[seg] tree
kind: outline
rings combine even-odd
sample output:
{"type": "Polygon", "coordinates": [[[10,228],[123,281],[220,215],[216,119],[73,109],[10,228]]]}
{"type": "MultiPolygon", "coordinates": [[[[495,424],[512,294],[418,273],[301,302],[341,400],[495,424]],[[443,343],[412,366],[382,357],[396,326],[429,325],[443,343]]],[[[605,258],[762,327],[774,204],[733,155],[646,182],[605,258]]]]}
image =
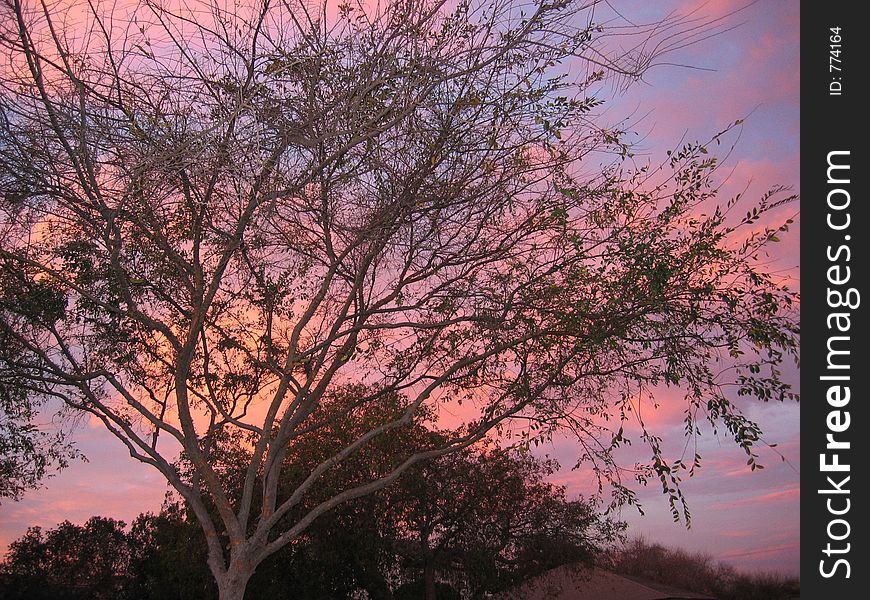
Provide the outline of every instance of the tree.
{"type": "Polygon", "coordinates": [[[201,529],[194,520],[188,518],[183,506],[168,496],[159,514],[140,514],[133,523],[127,536],[130,558],[122,597],[137,600],[207,600],[217,598],[217,588],[207,566],[206,559],[208,550],[201,529]]]}
{"type": "MultiPolygon", "coordinates": [[[[391,486],[320,516],[295,542],[263,562],[247,588],[251,597],[343,598],[362,590],[372,599],[418,597],[445,598],[435,587],[451,585],[472,597],[503,590],[556,566],[572,563],[590,565],[605,546],[618,538],[623,525],[601,517],[591,501],[566,499],[564,489],[545,482],[558,465],[487,443],[467,448],[410,468],[391,486]]],[[[277,494],[289,496],[315,466],[369,430],[388,414],[399,414],[404,403],[398,395],[382,397],[377,404],[358,402],[373,391],[358,385],[340,390],[331,405],[332,425],[302,434],[292,443],[277,494]]],[[[438,447],[455,432],[433,430],[420,418],[411,427],[390,431],[333,470],[318,489],[287,517],[287,526],[338,491],[390,472],[396,455],[405,455],[421,448],[438,447]]],[[[212,465],[231,486],[230,497],[240,497],[250,453],[242,440],[220,439],[213,448],[212,465]]],[[[186,477],[194,476],[189,464],[178,469],[186,477]]]]}
{"type": "Polygon", "coordinates": [[[529,455],[517,455],[498,448],[484,448],[454,453],[413,469],[392,488],[387,490],[385,504],[393,508],[387,514],[397,519],[397,525],[389,529],[396,537],[393,545],[405,564],[405,571],[418,586],[413,597],[435,600],[442,597],[436,591],[437,582],[451,582],[469,598],[483,598],[488,593],[503,592],[550,569],[567,564],[591,565],[606,544],[615,541],[624,525],[600,518],[594,505],[581,499],[568,502],[564,489],[545,482],[558,466],[551,461],[541,461],[529,455]]]}
{"type": "MultiPolygon", "coordinates": [[[[314,523],[290,550],[279,552],[262,569],[249,588],[256,597],[276,596],[283,589],[294,589],[302,597],[318,598],[349,597],[353,591],[364,589],[370,598],[417,597],[444,598],[435,588],[448,583],[471,598],[498,591],[557,566],[570,563],[591,564],[603,547],[618,538],[623,525],[601,517],[592,501],[566,499],[565,490],[546,481],[558,465],[487,443],[460,450],[411,467],[394,484],[350,505],[338,507],[314,523]]],[[[345,390],[332,409],[342,416],[331,427],[304,434],[294,441],[279,490],[291,494],[311,468],[366,432],[385,415],[399,412],[404,404],[399,397],[385,398],[374,406],[357,402],[372,391],[358,385],[345,390]]],[[[417,421],[413,427],[388,433],[337,468],[298,510],[302,515],[332,494],[390,471],[396,455],[404,455],[421,448],[439,447],[456,432],[429,429],[424,421],[417,421]]],[[[231,450],[218,468],[242,472],[250,458],[231,450]]],[[[291,514],[288,524],[300,518],[291,514]]]]}
{"type": "MultiPolygon", "coordinates": [[[[600,517],[591,502],[566,500],[563,489],[543,482],[553,469],[552,463],[491,448],[466,449],[410,470],[392,486],[352,504],[341,505],[316,521],[296,542],[281,549],[262,563],[247,587],[248,598],[351,598],[364,591],[371,599],[430,598],[446,600],[461,591],[464,597],[479,598],[490,592],[503,592],[515,584],[564,564],[591,564],[616,537],[622,526],[600,517]]],[[[114,598],[203,600],[217,597],[217,589],[204,561],[208,546],[190,510],[169,496],[159,514],[141,514],[126,533],[123,523],[95,516],[82,527],[66,522],[47,532],[34,527],[12,545],[6,562],[0,565],[0,596],[14,598],[114,598]]],[[[239,471],[245,468],[239,452],[228,452],[239,471]]]]}
{"type": "Polygon", "coordinates": [[[69,600],[100,599],[118,599],[129,558],[129,548],[123,522],[101,517],[93,517],[82,527],[65,522],[44,534],[40,527],[31,527],[24,536],[11,544],[7,558],[0,569],[5,598],[69,600]]]}
{"type": "MultiPolygon", "coordinates": [[[[0,499],[10,498],[17,501],[26,490],[38,487],[43,479],[51,474],[53,470],[65,468],[70,460],[81,455],[67,439],[67,432],[61,427],[52,432],[40,430],[37,424],[41,409],[45,408],[46,398],[29,392],[26,380],[14,367],[23,350],[16,340],[0,328],[0,499]]],[[[17,287],[8,280],[3,270],[0,274],[0,295],[5,303],[8,299],[9,290],[17,287]]],[[[45,299],[39,298],[37,302],[42,303],[45,299]]],[[[43,420],[47,419],[43,411],[43,420]]]]}
{"type": "Polygon", "coordinates": [[[33,401],[25,395],[13,393],[8,395],[0,388],[0,498],[10,498],[17,501],[26,490],[38,487],[43,479],[51,474],[52,470],[65,468],[69,464],[69,460],[80,455],[66,438],[64,431],[48,432],[39,430],[35,417],[38,413],[33,401]]]}
{"type": "MultiPolygon", "coordinates": [[[[686,434],[696,435],[705,418],[728,429],[753,462],[759,428],[738,411],[727,387],[768,400],[792,396],[776,366],[797,348],[793,295],[757,265],[756,257],[779,231],[756,229],[757,216],[780,202],[768,196],[742,220],[734,217],[734,202],[716,208],[713,176],[718,162],[703,144],[687,144],[660,165],[634,165],[618,128],[595,123],[602,81],[638,79],[660,54],[715,26],[681,19],[634,30],[643,40],[631,54],[609,54],[609,29],[595,21],[594,3],[488,1],[394,0],[375,10],[344,2],[335,13],[300,2],[202,3],[174,9],[150,0],[127,12],[94,2],[70,12],[66,29],[56,7],[3,0],[0,153],[4,216],[0,256],[9,286],[0,301],[0,328],[21,350],[13,362],[3,357],[3,385],[56,399],[101,421],[135,458],[159,470],[190,506],[206,537],[208,562],[222,600],[239,599],[258,564],[292,542],[326,511],[383,489],[417,464],[469,447],[495,431],[530,443],[562,427],[577,433],[579,454],[613,490],[615,503],[635,501],[613,458],[635,398],[669,384],[686,389],[686,434]],[[278,489],[295,439],[335,422],[336,389],[361,382],[371,390],[360,406],[394,395],[401,405],[308,471],[286,497],[278,489]],[[391,431],[413,427],[415,413],[447,405],[463,412],[464,425],[437,444],[394,455],[387,468],[309,505],[334,470],[391,431]],[[237,498],[212,459],[216,439],[250,435],[251,455],[237,498]],[[180,447],[189,459],[193,477],[184,478],[172,460],[180,447]]],[[[677,519],[683,504],[678,478],[693,465],[665,458],[659,437],[643,429],[652,456],[637,477],[659,479],[677,519]]]]}

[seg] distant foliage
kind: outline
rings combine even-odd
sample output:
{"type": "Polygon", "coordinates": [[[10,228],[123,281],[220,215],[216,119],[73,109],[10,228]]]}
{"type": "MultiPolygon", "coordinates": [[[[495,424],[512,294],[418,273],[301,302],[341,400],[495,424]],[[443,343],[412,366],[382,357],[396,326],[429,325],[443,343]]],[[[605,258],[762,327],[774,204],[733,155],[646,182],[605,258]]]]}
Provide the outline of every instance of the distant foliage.
{"type": "Polygon", "coordinates": [[[713,596],[718,600],[790,600],[800,596],[800,580],[773,573],[739,573],[733,567],[715,562],[709,554],[693,553],[677,548],[671,548],[636,537],[610,556],[613,570],[622,574],[637,576],[664,584],[713,596]]]}
{"type": "Polygon", "coordinates": [[[53,530],[44,531],[38,527],[31,527],[26,534],[11,544],[6,561],[0,567],[0,597],[9,600],[113,600],[120,597],[124,588],[133,550],[128,535],[124,532],[125,522],[103,517],[92,517],[82,527],[66,521],[53,530]]]}
{"type": "MultiPolygon", "coordinates": [[[[312,524],[300,541],[277,552],[259,566],[248,586],[246,598],[329,599],[366,597],[375,600],[476,598],[502,591],[559,565],[581,562],[589,565],[621,532],[624,525],[602,518],[591,501],[567,499],[564,489],[545,482],[554,464],[490,447],[455,453],[411,471],[394,486],[354,504],[343,505],[312,524]]],[[[168,498],[160,514],[141,514],[128,530],[122,522],[95,516],[82,526],[64,523],[48,532],[36,527],[14,543],[0,571],[0,598],[57,599],[213,600],[219,593],[205,563],[207,549],[201,528],[183,505],[168,498]]],[[[228,462],[222,468],[242,468],[246,459],[240,446],[228,442],[221,452],[228,462]]],[[[303,449],[317,459],[317,440],[311,439],[303,449]]],[[[419,443],[420,440],[392,438],[393,445],[419,443]]],[[[342,479],[354,479],[363,475],[346,469],[342,479]]],[[[420,428],[417,435],[439,435],[420,428]]],[[[371,454],[366,457],[376,465],[380,457],[371,454]]]]}

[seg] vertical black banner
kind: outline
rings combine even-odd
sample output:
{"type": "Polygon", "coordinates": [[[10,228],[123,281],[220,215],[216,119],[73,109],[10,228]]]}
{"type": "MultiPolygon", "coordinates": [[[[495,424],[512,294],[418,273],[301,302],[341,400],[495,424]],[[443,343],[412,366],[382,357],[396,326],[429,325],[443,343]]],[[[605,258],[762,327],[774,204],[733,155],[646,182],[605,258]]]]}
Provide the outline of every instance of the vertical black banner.
{"type": "Polygon", "coordinates": [[[870,292],[867,288],[868,266],[868,239],[867,183],[870,173],[864,135],[868,102],[866,81],[870,59],[868,33],[857,2],[803,2],[801,20],[801,279],[802,375],[801,440],[802,454],[801,544],[801,597],[842,600],[865,598],[870,587],[870,563],[866,547],[870,542],[866,515],[870,507],[870,473],[864,463],[869,460],[870,420],[867,407],[870,367],[864,351],[868,338],[866,313],[870,307],[870,292]]]}

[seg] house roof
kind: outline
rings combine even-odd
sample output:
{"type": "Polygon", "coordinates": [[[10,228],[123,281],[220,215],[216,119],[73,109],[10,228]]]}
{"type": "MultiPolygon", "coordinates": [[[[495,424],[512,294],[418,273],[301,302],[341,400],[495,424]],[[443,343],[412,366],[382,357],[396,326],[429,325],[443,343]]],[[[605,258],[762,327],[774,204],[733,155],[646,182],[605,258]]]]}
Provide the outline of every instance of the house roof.
{"type": "Polygon", "coordinates": [[[503,598],[522,598],[526,600],[714,600],[712,597],[651,582],[634,577],[624,576],[600,569],[579,569],[573,566],[564,566],[552,570],[526,583],[503,598]]]}

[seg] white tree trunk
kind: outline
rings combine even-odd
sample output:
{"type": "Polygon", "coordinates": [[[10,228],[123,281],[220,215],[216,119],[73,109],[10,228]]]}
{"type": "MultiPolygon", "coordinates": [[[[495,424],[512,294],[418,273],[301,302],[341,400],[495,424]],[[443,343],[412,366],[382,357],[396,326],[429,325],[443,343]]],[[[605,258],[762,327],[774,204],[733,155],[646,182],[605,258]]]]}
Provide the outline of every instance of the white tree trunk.
{"type": "Polygon", "coordinates": [[[253,573],[253,569],[246,571],[241,571],[237,569],[231,569],[222,577],[217,580],[219,595],[219,600],[243,600],[248,582],[253,573]]]}

